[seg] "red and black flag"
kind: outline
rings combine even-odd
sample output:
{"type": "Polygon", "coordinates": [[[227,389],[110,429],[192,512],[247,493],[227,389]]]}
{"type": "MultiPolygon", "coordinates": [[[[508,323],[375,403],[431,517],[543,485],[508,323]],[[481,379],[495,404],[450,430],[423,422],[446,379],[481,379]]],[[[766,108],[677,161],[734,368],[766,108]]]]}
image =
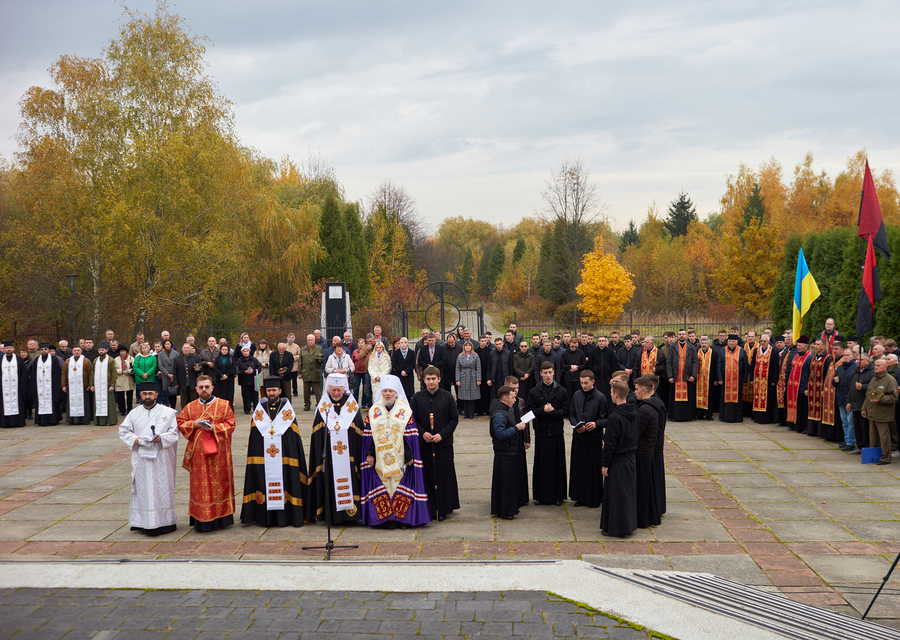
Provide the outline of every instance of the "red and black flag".
{"type": "Polygon", "coordinates": [[[867,160],[860,208],[858,236],[867,241],[866,259],[864,264],[856,325],[856,335],[861,338],[874,329],[875,323],[874,314],[876,301],[882,296],[874,249],[878,249],[885,257],[890,258],[890,252],[880,207],[867,160]]]}

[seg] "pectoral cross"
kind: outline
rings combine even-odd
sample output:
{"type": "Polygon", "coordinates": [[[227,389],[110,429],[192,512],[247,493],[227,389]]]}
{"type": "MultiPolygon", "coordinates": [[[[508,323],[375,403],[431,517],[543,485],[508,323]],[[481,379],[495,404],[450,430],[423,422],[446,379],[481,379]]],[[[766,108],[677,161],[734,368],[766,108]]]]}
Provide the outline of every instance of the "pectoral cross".
{"type": "Polygon", "coordinates": [[[275,433],[274,427],[270,427],[270,428],[269,432],[270,436],[274,437],[275,433]]]}
{"type": "Polygon", "coordinates": [[[277,449],[273,443],[266,451],[273,459],[280,451],[278,448],[277,449]]]}
{"type": "Polygon", "coordinates": [[[339,440],[336,445],[332,447],[334,449],[333,450],[337,451],[338,455],[342,455],[344,451],[348,449],[348,447],[343,444],[342,441],[339,440]]]}

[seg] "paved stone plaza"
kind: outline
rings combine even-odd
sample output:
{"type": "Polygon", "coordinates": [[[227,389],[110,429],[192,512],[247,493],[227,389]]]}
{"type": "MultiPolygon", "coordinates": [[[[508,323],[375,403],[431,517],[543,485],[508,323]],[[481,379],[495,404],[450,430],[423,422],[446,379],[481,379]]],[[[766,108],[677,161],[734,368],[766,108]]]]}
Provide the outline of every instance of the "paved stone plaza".
{"type": "MultiPolygon", "coordinates": [[[[418,529],[385,531],[356,526],[334,531],[337,543],[358,544],[359,549],[335,551],[339,558],[510,560],[539,557],[578,558],[600,566],[707,572],[786,595],[795,600],[858,616],[865,608],[900,548],[900,463],[881,467],[860,464],[860,458],[841,452],[835,445],[772,425],[707,422],[669,423],[666,447],[668,511],[660,527],[638,531],[627,540],[608,540],[599,533],[599,511],[572,506],[527,506],[515,521],[499,521],[488,514],[492,454],[486,419],[461,421],[454,444],[463,508],[445,521],[418,529]]],[[[61,427],[0,430],[0,559],[162,558],[311,559],[323,555],[300,547],[325,541],[324,524],[282,529],[237,525],[225,531],[199,535],[187,528],[188,474],[178,467],[179,530],[153,540],[131,532],[127,524],[130,480],[129,453],[117,438],[115,427],[61,427]]],[[[869,618],[900,627],[900,574],[895,572],[869,618]]],[[[240,495],[249,421],[240,413],[234,440],[236,487],[240,495]]],[[[300,411],[301,432],[308,434],[313,413],[300,411]]]]}

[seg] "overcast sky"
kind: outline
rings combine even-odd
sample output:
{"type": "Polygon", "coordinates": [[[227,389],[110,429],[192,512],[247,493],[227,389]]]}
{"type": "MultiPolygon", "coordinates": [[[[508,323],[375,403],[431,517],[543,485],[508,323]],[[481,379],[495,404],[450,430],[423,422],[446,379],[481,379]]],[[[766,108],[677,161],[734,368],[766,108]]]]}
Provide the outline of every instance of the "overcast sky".
{"type": "MultiPolygon", "coordinates": [[[[235,103],[237,132],[244,143],[275,159],[319,153],[335,170],[350,200],[363,200],[378,184],[388,179],[407,188],[432,231],[447,217],[461,215],[510,226],[541,208],[541,191],[553,168],[578,156],[589,169],[615,229],[642,220],[654,199],[662,212],[681,190],[688,192],[702,217],[718,209],[726,178],[742,161],[754,166],[775,155],[788,177],[807,151],[814,152],[817,169],[835,175],[859,148],[867,148],[873,170],[900,169],[900,2],[760,2],[570,2],[555,6],[547,2],[326,2],[221,0],[170,4],[194,32],[212,40],[206,58],[223,94],[235,103]]],[[[47,69],[62,53],[95,57],[118,31],[123,6],[115,1],[0,0],[0,157],[14,157],[19,100],[30,85],[50,86],[47,69]]],[[[128,0],[129,7],[153,13],[154,1],[128,0]]]]}

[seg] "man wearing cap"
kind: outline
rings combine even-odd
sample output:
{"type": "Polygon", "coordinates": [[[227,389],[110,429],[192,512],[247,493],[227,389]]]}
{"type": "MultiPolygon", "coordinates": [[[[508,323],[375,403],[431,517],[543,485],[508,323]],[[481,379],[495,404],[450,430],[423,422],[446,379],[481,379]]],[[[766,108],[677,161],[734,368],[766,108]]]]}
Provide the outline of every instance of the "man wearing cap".
{"type": "Polygon", "coordinates": [[[94,423],[99,426],[114,425],[118,422],[115,397],[115,386],[117,374],[114,359],[108,355],[109,343],[104,340],[98,346],[98,355],[93,364],[93,368],[94,414],[94,423]]]}
{"type": "Polygon", "coordinates": [[[234,524],[234,481],[231,449],[232,435],[235,428],[235,417],[229,401],[214,396],[212,379],[205,374],[197,377],[196,390],[199,398],[188,404],[177,416],[179,431],[188,440],[182,465],[190,474],[190,499],[189,508],[190,524],[198,532],[207,532],[226,528],[234,524]]]}
{"type": "Polygon", "coordinates": [[[729,334],[725,348],[721,350],[718,366],[718,378],[721,383],[722,392],[719,415],[720,421],[736,423],[742,422],[742,390],[746,379],[749,366],[746,352],[738,346],[739,336],[735,334],[729,334]]]}
{"type": "Polygon", "coordinates": [[[73,355],[66,362],[61,375],[62,392],[67,393],[68,400],[67,413],[67,424],[72,425],[82,425],[87,424],[92,420],[93,400],[89,390],[93,381],[93,364],[89,359],[83,356],[81,346],[76,346],[72,348],[73,355]]]}
{"type": "Polygon", "coordinates": [[[377,399],[367,414],[361,452],[367,457],[361,468],[362,522],[372,526],[389,523],[403,526],[420,526],[430,522],[429,510],[419,446],[419,433],[400,379],[392,375],[382,377],[377,399]]]}
{"type": "Polygon", "coordinates": [[[326,511],[330,512],[332,524],[338,525],[359,521],[361,517],[360,466],[364,420],[357,401],[351,393],[346,375],[333,373],[327,377],[325,393],[320,397],[313,422],[310,443],[309,466],[310,472],[305,510],[307,522],[325,521],[326,511]]]}
{"type": "Polygon", "coordinates": [[[177,444],[179,436],[176,420],[177,411],[156,403],[157,393],[155,381],[138,384],[140,404],[127,414],[118,430],[119,438],[131,449],[132,477],[129,522],[131,530],[150,536],[162,535],[176,530],[177,520],[175,501],[177,444]]]}
{"type": "Polygon", "coordinates": [[[275,376],[265,377],[264,384],[266,397],[258,401],[252,414],[243,495],[243,504],[240,517],[242,523],[281,527],[289,525],[300,528],[304,523],[304,498],[307,486],[307,472],[306,461],[294,410],[290,402],[281,396],[282,378],[275,376]]]}
{"type": "Polygon", "coordinates": [[[57,426],[61,420],[60,400],[62,396],[61,379],[62,368],[58,359],[50,354],[50,343],[39,343],[40,355],[33,361],[29,375],[29,394],[34,402],[35,411],[34,415],[35,425],[42,426],[57,426]]]}
{"type": "Polygon", "coordinates": [[[808,362],[812,357],[808,350],[810,338],[802,334],[796,341],[796,353],[789,366],[787,373],[786,402],[787,408],[787,420],[789,428],[794,431],[805,433],[808,419],[808,387],[809,369],[808,362]]]}
{"type": "Polygon", "coordinates": [[[15,353],[15,346],[13,341],[4,341],[3,346],[4,353],[0,359],[0,427],[24,427],[26,418],[27,382],[27,375],[26,362],[15,353]]]}

